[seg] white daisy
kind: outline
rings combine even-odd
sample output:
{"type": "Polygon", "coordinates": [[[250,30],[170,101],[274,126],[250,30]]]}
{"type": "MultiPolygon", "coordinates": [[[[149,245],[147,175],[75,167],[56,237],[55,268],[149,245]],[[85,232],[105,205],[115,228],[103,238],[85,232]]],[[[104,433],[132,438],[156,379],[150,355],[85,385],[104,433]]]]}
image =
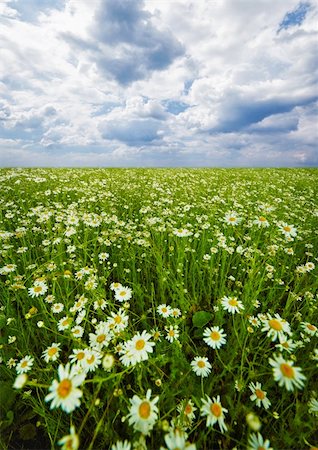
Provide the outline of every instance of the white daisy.
{"type": "Polygon", "coordinates": [[[48,288],[48,286],[43,282],[36,282],[33,284],[35,285],[28,289],[28,291],[29,295],[33,298],[38,296],[43,295],[47,292],[48,288]]]}
{"type": "Polygon", "coordinates": [[[80,400],[79,400],[82,396],[82,391],[78,388],[83,382],[85,378],[86,374],[83,372],[80,374],[77,373],[76,367],[71,367],[67,363],[66,366],[60,365],[58,369],[58,373],[59,381],[55,380],[54,379],[49,389],[50,393],[45,397],[45,401],[47,402],[51,401],[50,409],[61,407],[61,409],[68,413],[72,412],[76,407],[80,406],[80,400]]]}
{"type": "Polygon", "coordinates": [[[313,336],[314,335],[317,333],[318,328],[314,325],[308,322],[301,322],[301,326],[304,331],[308,334],[313,336]]]}
{"type": "Polygon", "coordinates": [[[304,381],[307,378],[301,373],[302,369],[298,367],[294,367],[294,361],[287,361],[280,355],[278,356],[274,355],[274,359],[269,358],[269,364],[273,367],[273,371],[274,379],[278,382],[279,386],[283,386],[289,391],[293,391],[295,386],[301,390],[304,386],[304,381]]]}
{"type": "Polygon", "coordinates": [[[133,426],[136,431],[139,431],[145,435],[148,435],[153,428],[158,416],[158,408],[156,404],[160,398],[158,396],[151,400],[150,399],[152,390],[148,389],[145,398],[141,398],[136,395],[135,394],[131,400],[130,398],[131,407],[128,415],[129,419],[129,424],[133,426]]]}
{"type": "Polygon", "coordinates": [[[85,350],[85,358],[82,364],[84,371],[94,372],[99,365],[101,364],[102,360],[102,354],[98,351],[94,349],[90,348],[85,350]]]}
{"type": "Polygon", "coordinates": [[[174,429],[169,432],[169,433],[165,435],[164,439],[167,446],[168,450],[196,450],[196,445],[194,444],[190,444],[187,440],[188,435],[182,430],[178,429],[174,429]]]}
{"type": "Polygon", "coordinates": [[[226,213],[224,217],[224,222],[230,225],[235,226],[239,224],[242,220],[242,218],[234,211],[230,211],[226,213]]]}
{"type": "Polygon", "coordinates": [[[295,237],[297,234],[297,229],[293,226],[295,225],[290,225],[284,222],[278,225],[278,226],[280,230],[285,237],[295,237]]]}
{"type": "Polygon", "coordinates": [[[229,312],[233,314],[239,312],[244,309],[244,306],[242,302],[236,299],[238,298],[234,297],[229,297],[225,296],[221,299],[221,303],[224,310],[229,312]]]}
{"type": "Polygon", "coordinates": [[[257,225],[258,225],[259,229],[261,227],[269,227],[269,223],[267,219],[263,216],[260,216],[256,218],[253,223],[257,225]]]}
{"type": "Polygon", "coordinates": [[[176,325],[170,325],[168,328],[166,325],[165,329],[167,334],[166,335],[166,339],[170,342],[172,343],[173,341],[177,340],[180,334],[179,329],[180,328],[176,325]]]}
{"type": "Polygon", "coordinates": [[[249,438],[248,442],[248,446],[247,449],[250,450],[274,450],[270,446],[270,442],[267,438],[265,441],[260,433],[252,433],[249,438]]]}
{"type": "Polygon", "coordinates": [[[222,406],[219,395],[212,399],[208,396],[206,396],[206,399],[202,399],[201,415],[207,417],[206,425],[207,427],[212,426],[217,422],[221,431],[222,432],[227,431],[227,427],[224,422],[224,413],[228,413],[228,410],[222,406]]]}
{"type": "Polygon", "coordinates": [[[20,361],[16,366],[16,370],[17,374],[21,374],[26,373],[30,371],[32,367],[34,362],[34,358],[28,355],[23,358],[20,361]]]}
{"type": "Polygon", "coordinates": [[[60,343],[52,343],[42,354],[42,358],[48,363],[51,361],[56,361],[59,355],[60,349],[60,343]]]}
{"type": "Polygon", "coordinates": [[[221,329],[217,326],[209,328],[205,328],[203,334],[204,338],[203,339],[208,345],[214,349],[218,349],[227,342],[225,338],[226,336],[223,329],[221,327],[221,329]]]}
{"type": "Polygon", "coordinates": [[[286,334],[290,335],[291,333],[290,327],[288,322],[285,319],[281,318],[279,314],[275,314],[275,315],[274,319],[269,313],[267,319],[262,322],[264,322],[263,327],[261,331],[267,331],[267,336],[271,338],[274,343],[278,338],[281,341],[285,341],[286,339],[285,333],[286,334]]]}
{"type": "Polygon", "coordinates": [[[191,365],[193,372],[197,375],[202,377],[206,377],[210,374],[212,366],[211,365],[206,357],[202,357],[196,356],[191,363],[191,365]]]}
{"type": "MultiPolygon", "coordinates": [[[[148,359],[148,353],[153,353],[153,348],[156,344],[153,342],[149,342],[152,336],[144,330],[141,334],[137,333],[132,339],[126,342],[123,349],[123,353],[126,355],[126,359],[130,360],[130,365],[134,365],[139,362],[144,361],[148,359]]],[[[123,362],[123,358],[121,356],[120,360],[123,362]]]]}
{"type": "Polygon", "coordinates": [[[170,306],[165,304],[162,304],[157,307],[157,311],[159,314],[161,316],[165,318],[170,317],[172,314],[172,310],[170,306]]]}
{"type": "Polygon", "coordinates": [[[131,450],[131,443],[126,440],[124,441],[117,441],[115,445],[114,443],[111,448],[111,450],[131,450]]]}
{"type": "Polygon", "coordinates": [[[62,448],[61,450],[78,450],[79,446],[79,438],[75,431],[75,427],[71,425],[70,430],[70,434],[66,436],[65,436],[58,441],[58,444],[63,447],[62,448]]]}
{"type": "Polygon", "coordinates": [[[250,390],[251,388],[252,394],[250,397],[251,400],[255,402],[258,407],[262,406],[266,409],[268,409],[271,404],[270,400],[267,397],[267,392],[262,390],[262,384],[258,382],[254,383],[252,381],[249,385],[250,390]]]}
{"type": "Polygon", "coordinates": [[[115,299],[120,302],[122,302],[130,300],[132,296],[132,291],[130,288],[123,286],[121,286],[121,288],[115,291],[115,299]]]}

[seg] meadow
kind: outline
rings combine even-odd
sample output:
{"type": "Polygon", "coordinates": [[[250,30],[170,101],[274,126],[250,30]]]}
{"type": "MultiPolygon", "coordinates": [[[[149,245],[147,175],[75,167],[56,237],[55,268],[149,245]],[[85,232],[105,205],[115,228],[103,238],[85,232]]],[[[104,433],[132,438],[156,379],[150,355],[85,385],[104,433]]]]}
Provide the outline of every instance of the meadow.
{"type": "Polygon", "coordinates": [[[248,449],[252,450],[311,449],[318,447],[318,289],[318,169],[1,169],[0,264],[1,309],[0,314],[0,413],[1,449],[125,450],[162,449],[248,449]]]}

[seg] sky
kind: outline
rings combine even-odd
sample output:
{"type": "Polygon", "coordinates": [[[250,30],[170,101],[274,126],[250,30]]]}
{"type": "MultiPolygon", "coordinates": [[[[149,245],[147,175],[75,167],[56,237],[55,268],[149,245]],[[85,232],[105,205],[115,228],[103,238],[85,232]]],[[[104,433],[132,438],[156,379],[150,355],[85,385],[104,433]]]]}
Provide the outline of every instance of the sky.
{"type": "Polygon", "coordinates": [[[318,1],[277,0],[0,0],[0,167],[283,167],[305,167],[318,166],[318,1]]]}

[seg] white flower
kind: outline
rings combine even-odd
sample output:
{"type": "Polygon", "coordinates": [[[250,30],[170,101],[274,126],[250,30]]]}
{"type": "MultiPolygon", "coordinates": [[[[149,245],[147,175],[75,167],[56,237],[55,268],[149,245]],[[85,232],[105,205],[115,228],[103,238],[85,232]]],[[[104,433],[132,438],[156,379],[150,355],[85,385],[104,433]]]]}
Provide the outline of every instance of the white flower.
{"type": "Polygon", "coordinates": [[[172,315],[172,310],[170,306],[165,304],[162,304],[157,307],[157,311],[159,314],[161,316],[165,318],[166,318],[172,315]]]}
{"type": "Polygon", "coordinates": [[[123,364],[128,366],[130,365],[134,365],[139,362],[144,361],[148,359],[148,353],[153,353],[153,346],[155,346],[155,343],[149,341],[152,336],[144,330],[141,334],[137,333],[132,339],[126,342],[121,352],[123,355],[120,359],[123,364]]]}
{"type": "Polygon", "coordinates": [[[59,355],[60,348],[59,348],[61,344],[59,343],[53,343],[42,353],[42,357],[47,363],[51,361],[56,361],[59,355]]]}
{"type": "Polygon", "coordinates": [[[283,234],[284,236],[288,238],[289,237],[295,237],[297,234],[297,229],[293,226],[295,225],[288,225],[288,224],[284,222],[278,225],[280,230],[283,234]]]}
{"type": "Polygon", "coordinates": [[[273,450],[270,446],[270,442],[267,438],[265,441],[260,433],[252,433],[249,438],[248,442],[248,446],[247,449],[250,450],[257,450],[261,449],[266,450],[273,450]]]}
{"type": "Polygon", "coordinates": [[[150,400],[151,394],[151,390],[149,389],[146,394],[146,398],[141,398],[136,395],[135,394],[131,400],[130,398],[131,407],[128,415],[129,419],[129,424],[134,426],[134,429],[146,435],[151,431],[157,419],[158,415],[158,409],[156,405],[159,399],[158,395],[152,400],[150,400]]]}
{"type": "Polygon", "coordinates": [[[33,284],[35,285],[28,289],[28,291],[29,295],[33,298],[38,296],[43,295],[47,292],[48,288],[46,284],[43,282],[36,282],[33,284]]]}
{"type": "Polygon", "coordinates": [[[191,363],[191,366],[194,373],[199,376],[206,377],[208,376],[211,371],[212,366],[211,365],[206,357],[202,357],[196,356],[191,363]]]}
{"type": "Polygon", "coordinates": [[[174,341],[178,339],[180,333],[179,332],[179,327],[176,325],[170,325],[168,328],[166,325],[165,329],[167,333],[166,338],[168,341],[172,343],[174,341]]]}
{"type": "Polygon", "coordinates": [[[175,229],[173,230],[173,234],[179,237],[188,237],[194,234],[192,232],[186,228],[178,228],[180,229],[175,229]]]}
{"type": "Polygon", "coordinates": [[[304,386],[304,380],[307,378],[301,373],[302,369],[298,367],[293,367],[294,361],[287,361],[280,355],[278,356],[274,355],[274,359],[269,358],[269,364],[273,367],[273,371],[274,379],[278,382],[279,386],[283,386],[289,391],[293,391],[295,386],[301,390],[304,386]]]}
{"type": "Polygon", "coordinates": [[[20,361],[16,366],[16,370],[17,374],[22,374],[30,371],[32,367],[34,362],[34,358],[28,355],[23,358],[20,361]]]}
{"type": "Polygon", "coordinates": [[[167,446],[168,450],[196,450],[196,445],[194,444],[190,444],[187,440],[188,434],[183,431],[178,429],[174,429],[169,432],[169,434],[166,434],[164,438],[167,446]]]}
{"type": "Polygon", "coordinates": [[[55,380],[54,379],[49,389],[50,393],[45,397],[45,401],[47,402],[51,401],[50,409],[61,407],[61,409],[68,413],[72,412],[76,407],[80,406],[80,400],[79,400],[82,396],[82,391],[78,388],[83,382],[86,376],[85,372],[78,374],[75,366],[70,367],[67,363],[66,366],[59,365],[58,372],[59,381],[55,380]]]}
{"type": "Polygon", "coordinates": [[[123,286],[121,286],[121,288],[115,291],[115,299],[118,301],[122,302],[130,300],[132,296],[132,291],[130,288],[123,286]]]}
{"type": "Polygon", "coordinates": [[[301,322],[302,329],[308,334],[313,336],[314,335],[317,333],[318,328],[314,325],[308,322],[301,322]]]}
{"type": "Polygon", "coordinates": [[[244,309],[244,306],[242,302],[236,299],[238,298],[234,297],[228,297],[224,296],[221,300],[221,303],[224,310],[229,312],[233,314],[237,312],[239,312],[244,309]]]}
{"type": "Polygon", "coordinates": [[[224,222],[233,226],[235,226],[239,224],[242,220],[242,218],[238,216],[238,214],[234,211],[230,211],[226,213],[224,217],[224,222]]]}
{"type": "Polygon", "coordinates": [[[257,225],[258,225],[259,229],[261,227],[269,227],[269,223],[267,219],[263,216],[260,216],[256,218],[253,223],[257,225]]]}
{"type": "Polygon", "coordinates": [[[85,357],[81,366],[83,367],[84,371],[90,372],[94,372],[101,363],[102,361],[102,354],[98,351],[95,349],[90,348],[85,350],[85,357]]]}
{"type": "Polygon", "coordinates": [[[201,399],[203,404],[201,408],[201,415],[207,417],[206,425],[207,427],[212,426],[217,422],[221,431],[227,431],[227,427],[224,422],[224,413],[228,413],[228,410],[222,406],[219,395],[211,399],[208,395],[206,399],[201,399]]]}
{"type": "Polygon", "coordinates": [[[288,323],[285,319],[281,318],[279,314],[275,314],[275,315],[274,319],[271,315],[268,314],[268,319],[264,320],[264,324],[262,330],[263,331],[267,331],[267,336],[271,338],[274,343],[278,338],[281,342],[286,340],[286,338],[285,333],[289,335],[291,334],[291,332],[290,327],[288,323]]]}
{"type": "Polygon", "coordinates": [[[255,402],[258,407],[262,406],[266,409],[268,409],[271,404],[270,400],[267,397],[267,392],[262,390],[262,384],[258,382],[257,381],[255,385],[252,381],[249,385],[250,390],[251,388],[252,394],[250,397],[251,400],[255,402]]]}
{"type": "Polygon", "coordinates": [[[16,389],[20,389],[26,384],[28,377],[25,373],[21,373],[21,374],[17,376],[13,385],[13,388],[16,389]]]}
{"type": "Polygon", "coordinates": [[[71,425],[70,430],[70,434],[66,436],[65,436],[58,441],[58,444],[63,447],[62,448],[61,450],[78,450],[79,446],[79,438],[77,434],[75,432],[75,427],[71,425]]]}
{"type": "Polygon", "coordinates": [[[111,448],[111,450],[131,450],[131,443],[126,440],[124,441],[117,441],[115,445],[114,443],[111,448]]]}
{"type": "Polygon", "coordinates": [[[208,345],[214,349],[218,349],[227,342],[225,338],[226,336],[223,329],[221,327],[221,329],[217,326],[209,328],[205,328],[203,333],[204,339],[203,339],[208,345]]]}

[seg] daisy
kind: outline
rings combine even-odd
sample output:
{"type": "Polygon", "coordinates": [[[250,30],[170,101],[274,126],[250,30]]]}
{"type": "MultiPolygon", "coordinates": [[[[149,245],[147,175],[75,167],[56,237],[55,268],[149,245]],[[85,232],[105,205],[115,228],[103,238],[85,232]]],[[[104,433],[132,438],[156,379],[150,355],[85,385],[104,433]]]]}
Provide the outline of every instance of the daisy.
{"type": "Polygon", "coordinates": [[[123,330],[128,326],[128,322],[129,318],[124,309],[120,308],[117,312],[111,312],[111,316],[107,318],[107,322],[109,326],[109,328],[116,332],[119,332],[123,330]]]}
{"type": "Polygon", "coordinates": [[[226,213],[224,217],[224,222],[230,225],[235,226],[239,224],[242,220],[242,218],[238,216],[238,214],[234,211],[230,211],[226,213]]]}
{"type": "Polygon", "coordinates": [[[274,355],[274,359],[269,358],[269,364],[273,367],[273,371],[274,379],[278,382],[279,386],[284,386],[289,391],[293,391],[295,386],[301,390],[304,386],[304,380],[307,378],[301,373],[302,369],[298,367],[293,367],[294,361],[287,361],[280,355],[278,356],[274,355]]]}
{"type": "Polygon", "coordinates": [[[51,308],[51,310],[53,314],[57,314],[63,311],[64,307],[65,306],[61,303],[54,303],[51,308]]]}
{"type": "Polygon", "coordinates": [[[198,376],[207,377],[211,371],[212,366],[211,365],[206,357],[202,357],[196,356],[191,363],[191,366],[194,373],[198,376]]]}
{"type": "Polygon", "coordinates": [[[71,317],[65,316],[59,320],[58,323],[58,329],[59,331],[63,331],[69,328],[72,323],[73,319],[71,317]]]}
{"type": "Polygon", "coordinates": [[[166,339],[170,342],[172,343],[175,340],[177,340],[180,334],[179,331],[179,327],[176,325],[170,325],[169,327],[165,327],[166,333],[167,331],[166,339]]]}
{"type": "Polygon", "coordinates": [[[69,356],[71,363],[76,364],[77,367],[79,368],[83,368],[86,356],[86,349],[73,349],[73,353],[69,356]]]}
{"type": "Polygon", "coordinates": [[[252,395],[250,397],[251,400],[255,402],[258,407],[262,406],[266,409],[268,409],[271,404],[270,400],[267,397],[267,392],[262,390],[262,388],[261,383],[258,382],[257,381],[255,385],[252,381],[249,385],[250,390],[252,391],[252,395]]]}
{"type": "Polygon", "coordinates": [[[267,219],[263,216],[260,216],[256,218],[253,223],[257,225],[258,225],[259,229],[261,227],[269,227],[269,223],[267,219]]]}
{"type": "Polygon", "coordinates": [[[51,361],[56,361],[59,355],[60,349],[60,343],[52,343],[42,354],[42,358],[48,363],[51,361]]]}
{"type": "Polygon", "coordinates": [[[139,431],[145,435],[148,435],[153,428],[158,416],[158,408],[156,404],[160,398],[158,396],[151,400],[150,399],[152,390],[148,389],[145,398],[141,398],[136,395],[135,394],[131,400],[130,398],[131,407],[128,415],[129,419],[129,425],[133,425],[135,430],[139,431]]]}
{"type": "Polygon", "coordinates": [[[29,295],[33,298],[38,296],[43,295],[47,292],[48,288],[46,284],[43,282],[36,282],[33,284],[35,285],[28,289],[28,291],[29,295]]]}
{"type": "Polygon", "coordinates": [[[78,325],[77,325],[75,326],[71,329],[71,331],[72,333],[75,338],[81,338],[83,336],[84,332],[84,330],[82,326],[78,325]]]}
{"type": "Polygon", "coordinates": [[[197,409],[194,405],[191,399],[187,400],[188,399],[185,399],[181,401],[177,407],[177,411],[178,411],[182,420],[182,425],[186,427],[190,426],[195,417],[195,412],[197,409]]]}
{"type": "Polygon", "coordinates": [[[293,226],[295,225],[289,225],[286,223],[282,223],[278,225],[278,226],[280,230],[286,238],[287,237],[295,237],[297,234],[297,229],[293,226]]]}
{"type": "Polygon", "coordinates": [[[249,438],[248,442],[248,446],[247,449],[250,450],[274,450],[270,446],[270,442],[267,438],[265,441],[260,433],[252,433],[249,438]]]}
{"type": "Polygon", "coordinates": [[[308,404],[309,410],[308,408],[309,413],[314,415],[317,416],[318,416],[318,400],[316,398],[312,397],[309,401],[308,404]]]}
{"type": "Polygon", "coordinates": [[[132,365],[134,365],[139,362],[144,361],[148,359],[148,353],[153,353],[153,347],[156,343],[148,341],[153,337],[144,330],[141,334],[137,333],[131,340],[127,341],[124,347],[124,351],[130,360],[132,365]]]}
{"type": "Polygon", "coordinates": [[[82,391],[78,388],[83,382],[86,375],[83,371],[81,374],[77,374],[76,367],[70,367],[68,362],[65,367],[63,365],[59,365],[58,371],[59,381],[54,380],[49,388],[50,393],[45,397],[45,401],[47,402],[51,401],[50,409],[61,407],[61,409],[68,413],[72,412],[76,407],[80,406],[80,400],[79,400],[82,396],[82,391]]]}
{"type": "Polygon", "coordinates": [[[114,291],[120,290],[123,287],[121,283],[117,282],[113,282],[110,286],[110,289],[114,291]]]}
{"type": "Polygon", "coordinates": [[[224,310],[229,312],[233,314],[237,312],[239,312],[244,309],[244,306],[242,302],[236,299],[238,298],[234,297],[228,297],[224,296],[221,300],[221,304],[222,304],[224,310]]]}
{"type": "Polygon", "coordinates": [[[132,296],[132,291],[130,288],[123,286],[121,286],[121,288],[115,291],[115,298],[116,300],[121,302],[130,300],[132,296]]]}
{"type": "Polygon", "coordinates": [[[275,347],[279,349],[282,352],[287,351],[285,352],[290,353],[297,348],[297,344],[293,341],[290,339],[285,339],[287,340],[282,340],[280,343],[275,345],[275,347]]]}
{"type": "Polygon", "coordinates": [[[279,314],[275,314],[275,315],[274,319],[270,314],[268,314],[268,318],[264,320],[264,324],[262,330],[260,331],[267,331],[267,336],[271,338],[274,343],[278,338],[281,341],[285,341],[286,339],[285,333],[289,335],[291,334],[291,332],[290,327],[288,323],[285,319],[281,318],[279,314]]]}
{"type": "Polygon", "coordinates": [[[34,358],[28,355],[23,358],[20,361],[16,366],[16,370],[17,374],[22,374],[30,371],[32,367],[34,362],[34,358]]]}
{"type": "Polygon", "coordinates": [[[95,310],[98,310],[100,308],[102,310],[104,310],[105,309],[107,305],[107,301],[104,299],[99,299],[95,301],[93,305],[95,310]]]}
{"type": "Polygon", "coordinates": [[[316,326],[308,322],[301,322],[302,329],[308,334],[313,336],[314,335],[316,334],[318,329],[317,328],[316,326]]]}
{"type": "Polygon", "coordinates": [[[100,351],[103,347],[108,346],[112,336],[110,335],[109,331],[109,325],[105,322],[101,322],[96,326],[95,333],[89,333],[89,336],[90,346],[100,351]]]}
{"type": "Polygon", "coordinates": [[[174,429],[169,432],[169,433],[165,435],[164,439],[167,446],[168,450],[196,450],[196,445],[194,444],[190,444],[187,440],[188,434],[183,431],[178,429],[174,429]]]}
{"type": "Polygon", "coordinates": [[[171,316],[175,318],[180,317],[181,315],[181,310],[178,308],[173,308],[171,311],[171,316]]]}
{"type": "Polygon", "coordinates": [[[221,329],[217,326],[214,327],[210,328],[205,328],[203,333],[204,339],[203,339],[208,345],[214,349],[218,349],[227,342],[225,338],[226,336],[223,329],[221,327],[221,329]]]}
{"type": "Polygon", "coordinates": [[[170,306],[165,304],[162,304],[157,307],[157,311],[159,314],[161,316],[165,318],[170,317],[172,314],[172,310],[170,306]]]}
{"type": "Polygon", "coordinates": [[[178,237],[188,237],[194,234],[192,232],[186,228],[181,228],[177,229],[174,229],[172,233],[178,237]]]}
{"type": "Polygon", "coordinates": [[[70,430],[70,434],[66,436],[65,436],[58,441],[58,444],[63,447],[62,448],[61,450],[78,450],[79,446],[79,438],[77,434],[75,432],[75,427],[71,425],[70,430]]]}
{"type": "Polygon", "coordinates": [[[227,427],[224,422],[224,413],[226,413],[229,411],[223,407],[220,401],[220,395],[212,399],[208,396],[206,396],[206,400],[201,398],[203,404],[201,408],[201,416],[207,416],[206,427],[212,426],[217,422],[221,431],[227,431],[227,427]]]}
{"type": "Polygon", "coordinates": [[[85,354],[85,358],[82,364],[84,371],[94,372],[96,369],[101,363],[102,356],[100,352],[94,349],[86,349],[85,354]]]}
{"type": "Polygon", "coordinates": [[[124,441],[117,441],[115,445],[114,443],[111,448],[111,450],[131,450],[131,443],[126,440],[124,441]]]}

